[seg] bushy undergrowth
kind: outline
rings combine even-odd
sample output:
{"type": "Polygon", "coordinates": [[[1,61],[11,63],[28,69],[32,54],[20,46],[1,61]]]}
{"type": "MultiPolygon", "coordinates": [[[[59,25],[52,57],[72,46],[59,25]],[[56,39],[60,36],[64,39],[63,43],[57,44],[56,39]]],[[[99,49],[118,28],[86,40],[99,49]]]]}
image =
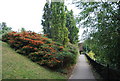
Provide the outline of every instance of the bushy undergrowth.
{"type": "Polygon", "coordinates": [[[48,38],[44,35],[35,33],[35,32],[12,32],[8,33],[2,36],[2,41],[6,42],[19,53],[26,56],[32,60],[33,61],[41,65],[42,65],[52,68],[61,68],[74,64],[76,59],[77,53],[77,51],[70,46],[69,46],[66,48],[65,48],[60,44],[56,42],[55,42],[48,38]]]}

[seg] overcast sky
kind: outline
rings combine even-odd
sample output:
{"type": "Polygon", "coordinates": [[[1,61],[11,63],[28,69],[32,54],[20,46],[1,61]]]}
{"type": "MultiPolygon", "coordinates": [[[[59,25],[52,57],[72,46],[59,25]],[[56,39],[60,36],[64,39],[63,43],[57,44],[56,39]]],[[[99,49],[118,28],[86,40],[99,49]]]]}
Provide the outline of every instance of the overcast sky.
{"type": "MultiPolygon", "coordinates": [[[[17,31],[21,29],[22,27],[26,29],[27,30],[29,30],[37,32],[41,32],[43,31],[42,28],[41,21],[43,12],[43,8],[46,2],[46,0],[0,0],[0,23],[2,22],[6,22],[9,27],[12,27],[12,30],[17,31]]],[[[74,11],[74,15],[77,15],[80,11],[74,6],[76,5],[67,5],[69,11],[70,10],[72,9],[74,11]]],[[[80,34],[79,32],[80,37],[78,38],[82,38],[81,37],[83,30],[84,29],[80,29],[80,34]]],[[[72,1],[68,0],[67,0],[67,4],[69,1],[69,3],[72,1]]]]}

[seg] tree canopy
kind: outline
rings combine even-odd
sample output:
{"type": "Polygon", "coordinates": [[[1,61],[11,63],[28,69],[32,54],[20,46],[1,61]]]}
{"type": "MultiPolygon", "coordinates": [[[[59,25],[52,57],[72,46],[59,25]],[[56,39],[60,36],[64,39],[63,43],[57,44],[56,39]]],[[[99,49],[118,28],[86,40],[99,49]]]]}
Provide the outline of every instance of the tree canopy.
{"type": "Polygon", "coordinates": [[[3,23],[0,23],[0,35],[2,35],[6,33],[11,31],[12,28],[7,26],[5,22],[1,22],[3,23]]]}
{"type": "Polygon", "coordinates": [[[51,38],[55,41],[62,43],[63,45],[67,45],[67,44],[69,41],[74,44],[78,42],[78,34],[79,30],[76,26],[76,23],[73,15],[73,11],[68,11],[66,5],[65,7],[64,2],[52,2],[48,1],[45,5],[44,8],[44,12],[42,22],[44,33],[45,34],[47,34],[49,38],[51,38]]]}
{"type": "Polygon", "coordinates": [[[77,7],[81,8],[83,9],[79,15],[78,19],[78,23],[79,21],[83,27],[87,29],[88,30],[84,33],[85,35],[84,39],[85,38],[86,39],[84,43],[88,45],[93,51],[94,53],[95,51],[96,60],[104,64],[109,64],[111,67],[118,68],[116,69],[120,68],[120,59],[119,61],[120,55],[120,37],[120,1],[118,2],[86,2],[88,3],[78,2],[76,3],[77,7]],[[81,22],[82,21],[84,22],[81,22]]]}
{"type": "Polygon", "coordinates": [[[73,11],[71,10],[72,11],[67,11],[66,20],[66,27],[68,28],[69,32],[70,32],[68,36],[70,40],[70,41],[72,44],[76,44],[78,41],[78,36],[79,30],[76,26],[76,22],[74,18],[73,11]]]}

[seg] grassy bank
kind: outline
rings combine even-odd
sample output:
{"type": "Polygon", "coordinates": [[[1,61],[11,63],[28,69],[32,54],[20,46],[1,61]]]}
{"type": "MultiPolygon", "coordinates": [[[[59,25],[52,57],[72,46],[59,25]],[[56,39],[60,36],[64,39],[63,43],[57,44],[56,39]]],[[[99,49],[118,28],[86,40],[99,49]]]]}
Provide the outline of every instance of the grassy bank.
{"type": "Polygon", "coordinates": [[[9,47],[9,45],[3,42],[2,43],[2,78],[5,79],[65,79],[65,75],[63,75],[59,73],[49,70],[40,66],[35,63],[34,63],[27,58],[17,53],[12,49],[9,47]]]}

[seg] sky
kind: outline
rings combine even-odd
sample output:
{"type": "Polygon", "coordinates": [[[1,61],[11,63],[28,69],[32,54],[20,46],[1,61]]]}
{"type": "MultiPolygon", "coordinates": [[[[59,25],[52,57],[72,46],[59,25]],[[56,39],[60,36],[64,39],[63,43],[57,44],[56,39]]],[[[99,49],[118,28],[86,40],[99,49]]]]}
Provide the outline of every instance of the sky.
{"type": "MultiPolygon", "coordinates": [[[[16,31],[20,31],[21,28],[25,28],[26,30],[30,30],[38,33],[38,32],[42,33],[43,30],[42,29],[41,21],[43,13],[43,9],[46,2],[46,0],[0,0],[0,23],[2,22],[6,22],[8,27],[12,27],[12,30],[16,31]]],[[[66,4],[68,8],[68,10],[71,10],[72,9],[74,13],[74,15],[76,15],[80,12],[75,6],[75,5],[70,4],[68,5],[67,3],[71,3],[72,0],[66,0],[67,4],[66,2],[66,4]]],[[[81,27],[80,29],[79,35],[79,38],[80,40],[83,32],[83,30],[81,27]]]]}

